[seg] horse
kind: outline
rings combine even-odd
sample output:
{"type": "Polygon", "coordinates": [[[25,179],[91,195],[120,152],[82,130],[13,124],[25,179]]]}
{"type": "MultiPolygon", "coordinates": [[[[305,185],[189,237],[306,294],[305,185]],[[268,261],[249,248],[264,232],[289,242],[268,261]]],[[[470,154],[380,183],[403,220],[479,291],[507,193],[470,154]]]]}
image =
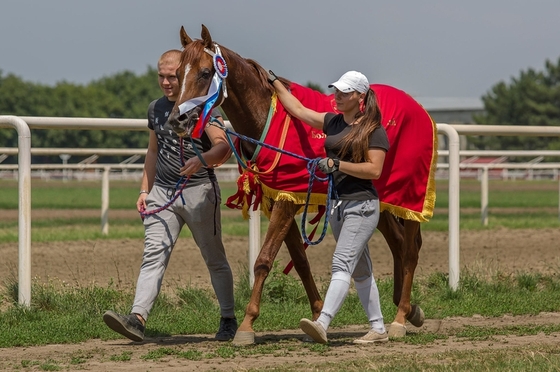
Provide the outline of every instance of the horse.
{"type": "MultiPolygon", "coordinates": [[[[263,136],[275,91],[268,82],[266,70],[254,60],[243,58],[235,52],[214,42],[208,29],[202,24],[201,38],[193,40],[181,26],[180,38],[183,49],[180,64],[177,73],[182,89],[168,120],[175,132],[182,136],[193,136],[197,126],[204,125],[205,101],[199,97],[207,97],[213,93],[213,106],[221,106],[236,133],[257,140],[263,136]],[[216,90],[216,81],[220,82],[216,90]]],[[[243,321],[240,325],[233,341],[236,345],[255,344],[254,322],[260,314],[260,303],[265,280],[270,272],[278,252],[284,242],[308,297],[313,319],[317,320],[324,304],[310,270],[310,263],[306,255],[301,233],[295,218],[305,205],[301,202],[283,198],[269,201],[267,214],[270,223],[254,266],[254,283],[243,321]]],[[[404,337],[406,333],[406,320],[418,327],[424,323],[424,313],[418,304],[411,304],[411,295],[414,273],[417,266],[422,242],[420,223],[423,217],[407,219],[411,214],[394,214],[396,208],[387,208],[381,212],[378,227],[391,250],[394,263],[393,303],[397,306],[397,313],[389,328],[389,337],[404,337]]],[[[249,159],[257,151],[258,145],[249,141],[241,141],[240,148],[249,159]]],[[[393,142],[387,155],[399,146],[393,142]]],[[[280,78],[283,84],[290,86],[290,80],[280,78]]],[[[429,165],[432,173],[436,163],[429,165]]],[[[434,193],[431,208],[435,202],[435,185],[434,193]]]]}

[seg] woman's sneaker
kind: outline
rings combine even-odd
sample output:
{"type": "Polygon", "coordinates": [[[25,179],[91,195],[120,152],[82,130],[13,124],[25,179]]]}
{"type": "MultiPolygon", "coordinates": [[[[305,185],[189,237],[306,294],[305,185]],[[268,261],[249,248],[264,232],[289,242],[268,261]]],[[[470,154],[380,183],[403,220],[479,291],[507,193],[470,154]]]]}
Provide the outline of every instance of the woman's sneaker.
{"type": "Polygon", "coordinates": [[[379,343],[387,342],[388,340],[388,336],[387,332],[381,333],[379,333],[373,330],[370,330],[367,334],[359,338],[354,340],[353,343],[358,344],[379,343]]]}
{"type": "Polygon", "coordinates": [[[145,326],[141,322],[138,318],[136,314],[121,315],[109,310],[104,313],[103,319],[107,326],[114,331],[128,338],[133,341],[139,342],[143,341],[144,337],[145,326]]]}
{"type": "Polygon", "coordinates": [[[308,319],[304,318],[300,320],[300,329],[313,339],[316,343],[326,344],[328,341],[326,332],[322,325],[316,321],[312,321],[308,319]]]}

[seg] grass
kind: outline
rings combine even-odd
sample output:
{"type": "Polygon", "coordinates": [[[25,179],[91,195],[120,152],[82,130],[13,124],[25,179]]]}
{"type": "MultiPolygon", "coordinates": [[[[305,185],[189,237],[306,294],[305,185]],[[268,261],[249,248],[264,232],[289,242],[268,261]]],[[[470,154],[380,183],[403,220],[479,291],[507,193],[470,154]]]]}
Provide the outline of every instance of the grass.
{"type": "MultiPolygon", "coordinates": [[[[32,179],[31,194],[32,209],[101,209],[101,181],[47,181],[32,179]]],[[[135,209],[139,186],[138,182],[130,181],[111,181],[109,209],[135,209]]],[[[0,209],[18,209],[18,183],[14,180],[0,180],[0,209]]],[[[223,182],[221,187],[224,198],[235,193],[236,185],[232,182],[223,182]]]]}
{"type": "MultiPolygon", "coordinates": [[[[480,207],[480,186],[477,180],[461,180],[461,198],[460,229],[465,230],[477,230],[503,227],[515,229],[526,228],[536,229],[543,228],[560,228],[558,212],[558,181],[491,181],[489,189],[489,223],[487,227],[481,224],[480,207]]],[[[31,231],[31,240],[35,242],[107,239],[142,239],[144,233],[140,218],[133,213],[133,218],[111,218],[109,213],[110,230],[108,235],[101,235],[100,217],[52,217],[32,220],[31,231]]],[[[89,209],[100,210],[101,200],[101,189],[100,182],[70,182],[33,180],[31,201],[33,209],[89,209]]],[[[222,223],[224,235],[247,236],[249,232],[248,223],[242,217],[240,212],[233,211],[224,205],[226,199],[237,191],[234,182],[225,182],[221,184],[222,194],[222,223]]],[[[112,181],[110,192],[110,210],[134,210],[138,186],[136,182],[124,181],[112,181]]],[[[423,231],[448,231],[448,185],[446,181],[437,181],[436,211],[430,222],[422,225],[423,231]]],[[[0,180],[0,209],[18,210],[17,182],[10,180],[0,180]]],[[[0,243],[18,242],[18,220],[0,220],[0,243]]],[[[261,221],[261,230],[265,231],[269,222],[263,217],[261,221]]],[[[189,229],[184,229],[181,236],[190,237],[189,229]]]]}
{"type": "MultiPolygon", "coordinates": [[[[32,305],[28,308],[17,306],[17,282],[5,284],[0,303],[0,348],[5,347],[40,345],[56,343],[78,343],[94,338],[108,340],[120,337],[105,326],[100,320],[104,311],[108,309],[126,313],[133,299],[132,289],[118,289],[113,285],[105,286],[64,286],[59,283],[32,284],[32,305]]],[[[560,279],[559,275],[545,276],[538,274],[497,275],[487,280],[472,274],[464,275],[458,290],[453,292],[448,288],[446,275],[435,274],[415,281],[412,296],[413,302],[421,304],[428,319],[440,319],[456,316],[470,317],[476,314],[489,317],[498,317],[504,314],[518,315],[560,311],[560,304],[557,299],[560,288],[560,279]]],[[[146,333],[147,337],[160,337],[178,334],[210,334],[215,332],[219,318],[219,311],[215,297],[211,291],[194,287],[177,287],[172,294],[162,293],[158,298],[151,314],[146,333]]],[[[257,332],[282,330],[296,328],[301,317],[311,316],[306,295],[300,282],[292,276],[283,275],[276,265],[263,292],[260,316],[254,326],[257,332]]],[[[456,336],[467,340],[498,335],[519,335],[560,332],[560,325],[549,324],[481,329],[473,326],[457,331],[456,336]]],[[[331,326],[338,327],[354,324],[367,324],[367,320],[356,294],[352,291],[331,326]]],[[[397,310],[392,303],[392,279],[378,280],[383,315],[387,319],[393,319],[397,310]]],[[[248,275],[243,275],[236,285],[235,292],[237,315],[242,320],[244,307],[248,303],[251,291],[248,282],[248,275]]],[[[442,336],[427,332],[417,337],[407,337],[404,342],[427,344],[442,336]]],[[[323,297],[327,288],[321,288],[323,297]]]]}
{"type": "MultiPolygon", "coordinates": [[[[338,371],[462,371],[551,371],[560,369],[560,345],[538,345],[501,348],[484,347],[476,350],[451,349],[445,352],[429,353],[416,352],[408,353],[406,358],[388,349],[383,353],[360,353],[350,360],[333,361],[332,355],[337,353],[337,346],[351,342],[350,336],[340,336],[327,345],[295,342],[290,338],[262,342],[248,347],[238,347],[228,343],[217,343],[211,347],[187,347],[175,343],[145,350],[133,358],[153,363],[155,368],[163,368],[171,359],[188,361],[223,360],[264,357],[313,358],[304,370],[338,371]]],[[[0,348],[25,347],[36,345],[78,343],[93,339],[110,340],[123,338],[107,328],[100,320],[105,308],[127,313],[133,296],[132,290],[117,289],[111,284],[107,286],[71,287],[53,283],[44,284],[34,283],[32,289],[33,294],[30,309],[17,306],[17,283],[5,283],[0,296],[0,348]]],[[[428,319],[440,319],[456,316],[470,317],[476,314],[492,317],[560,311],[560,304],[557,300],[560,287],[560,275],[520,274],[499,273],[488,279],[471,273],[464,275],[457,292],[449,292],[446,275],[438,274],[416,280],[413,290],[413,301],[422,305],[428,319]]],[[[219,317],[217,302],[211,291],[192,287],[178,287],[170,294],[162,293],[156,301],[146,331],[147,337],[167,337],[172,335],[211,334],[215,332],[219,317]]],[[[301,283],[291,276],[283,275],[275,265],[263,293],[261,315],[254,324],[255,331],[260,332],[295,329],[301,316],[309,316],[309,307],[301,283]]],[[[469,325],[442,333],[427,330],[410,334],[405,338],[392,340],[393,344],[402,343],[418,349],[453,338],[454,343],[488,342],[500,344],[498,337],[507,337],[560,333],[560,324],[526,324],[489,327],[469,325]]],[[[19,368],[47,370],[73,370],[90,360],[106,360],[126,364],[134,356],[132,351],[115,349],[114,353],[106,354],[102,350],[79,350],[66,357],[53,355],[43,360],[21,360],[19,368]]],[[[352,290],[332,324],[334,333],[338,327],[355,324],[368,324],[356,293],[352,290]]],[[[391,303],[392,279],[378,280],[383,314],[386,319],[393,319],[396,309],[391,303]]],[[[249,299],[250,291],[247,279],[240,279],[235,286],[237,317],[242,318],[242,310],[249,299]]],[[[301,371],[301,366],[296,363],[283,366],[249,368],[248,371],[301,371]]],[[[327,288],[321,288],[322,296],[327,288]]]]}
{"type": "MultiPolygon", "coordinates": [[[[101,183],[97,181],[45,181],[33,179],[31,191],[32,209],[100,209],[101,201],[101,183]]],[[[490,180],[489,185],[489,206],[496,208],[554,208],[558,211],[559,201],[559,188],[558,181],[544,180],[518,180],[512,181],[490,180]]],[[[110,186],[110,209],[134,209],[138,194],[138,183],[133,181],[111,181],[110,186]]],[[[480,184],[477,180],[463,179],[460,184],[460,208],[480,208],[480,184]]],[[[0,209],[18,209],[18,185],[16,180],[0,180],[0,209]]],[[[436,208],[448,208],[448,182],[444,180],[436,180],[436,208]]],[[[220,182],[223,202],[237,191],[235,182],[220,182]]],[[[222,205],[223,210],[228,208],[222,205]]]]}

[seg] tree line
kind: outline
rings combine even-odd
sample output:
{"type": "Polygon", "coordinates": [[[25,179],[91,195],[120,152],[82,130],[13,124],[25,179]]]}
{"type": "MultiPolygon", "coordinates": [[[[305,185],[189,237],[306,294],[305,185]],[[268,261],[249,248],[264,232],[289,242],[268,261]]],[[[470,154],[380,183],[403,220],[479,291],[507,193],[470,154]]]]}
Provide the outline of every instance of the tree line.
{"type": "MultiPolygon", "coordinates": [[[[128,118],[146,119],[148,103],[162,95],[157,83],[157,69],[150,67],[145,73],[140,75],[126,71],[96,80],[86,85],[79,85],[63,81],[52,86],[27,82],[12,74],[4,75],[0,69],[0,115],[56,117],[128,118]]],[[[31,137],[32,147],[105,148],[146,148],[148,141],[147,132],[129,131],[39,129],[32,129],[31,137]]],[[[0,129],[0,147],[17,147],[17,132],[11,129],[0,129]]],[[[61,162],[58,158],[42,156],[33,158],[33,162],[61,162]]]]}
{"type": "MultiPolygon", "coordinates": [[[[79,85],[63,81],[52,86],[27,82],[12,74],[5,75],[0,69],[0,115],[63,117],[123,118],[146,118],[147,108],[151,101],[162,95],[157,83],[157,70],[149,66],[145,73],[138,75],[130,71],[125,71],[93,81],[85,85],[79,85]]],[[[544,70],[540,71],[531,68],[520,72],[519,77],[512,77],[510,82],[498,82],[482,97],[485,113],[474,118],[475,122],[480,124],[560,126],[560,57],[557,62],[546,60],[544,70]]],[[[33,147],[105,148],[143,148],[147,146],[148,136],[145,132],[131,131],[33,129],[31,134],[33,147]]],[[[560,149],[560,140],[555,137],[481,137],[471,136],[468,141],[471,147],[477,149],[560,149]]],[[[17,147],[17,133],[11,128],[0,128],[0,147],[17,147]]],[[[61,160],[51,157],[34,157],[33,162],[58,162],[61,160]]],[[[307,86],[323,92],[318,84],[308,82],[307,86]]]]}
{"type": "MultiPolygon", "coordinates": [[[[560,57],[557,62],[546,60],[544,70],[540,71],[531,68],[520,72],[519,77],[512,77],[510,83],[499,82],[493,86],[489,92],[482,96],[485,113],[474,118],[476,123],[480,124],[495,125],[551,126],[560,126],[560,57]]],[[[469,143],[476,149],[515,150],[560,150],[560,137],[529,137],[505,136],[503,137],[469,137],[469,143]]]]}

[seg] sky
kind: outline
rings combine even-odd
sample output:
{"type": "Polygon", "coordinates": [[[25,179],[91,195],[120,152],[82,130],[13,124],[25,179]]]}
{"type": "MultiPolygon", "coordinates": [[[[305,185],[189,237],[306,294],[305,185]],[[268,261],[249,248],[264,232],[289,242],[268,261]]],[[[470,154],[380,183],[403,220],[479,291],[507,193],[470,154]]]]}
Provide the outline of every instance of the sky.
{"type": "Polygon", "coordinates": [[[50,85],[64,81],[83,84],[127,70],[142,75],[150,66],[155,67],[160,54],[171,48],[181,48],[179,32],[183,25],[191,38],[199,38],[202,23],[208,28],[214,41],[247,58],[253,59],[279,75],[301,84],[312,82],[325,88],[348,70],[356,70],[365,74],[371,83],[388,84],[406,91],[420,101],[435,98],[460,99],[479,99],[501,81],[508,83],[530,68],[543,71],[546,59],[557,63],[560,57],[560,0],[398,0],[383,1],[373,0],[338,1],[326,0],[163,0],[1,0],[0,5],[0,69],[3,75],[14,74],[25,81],[50,85]]]}

